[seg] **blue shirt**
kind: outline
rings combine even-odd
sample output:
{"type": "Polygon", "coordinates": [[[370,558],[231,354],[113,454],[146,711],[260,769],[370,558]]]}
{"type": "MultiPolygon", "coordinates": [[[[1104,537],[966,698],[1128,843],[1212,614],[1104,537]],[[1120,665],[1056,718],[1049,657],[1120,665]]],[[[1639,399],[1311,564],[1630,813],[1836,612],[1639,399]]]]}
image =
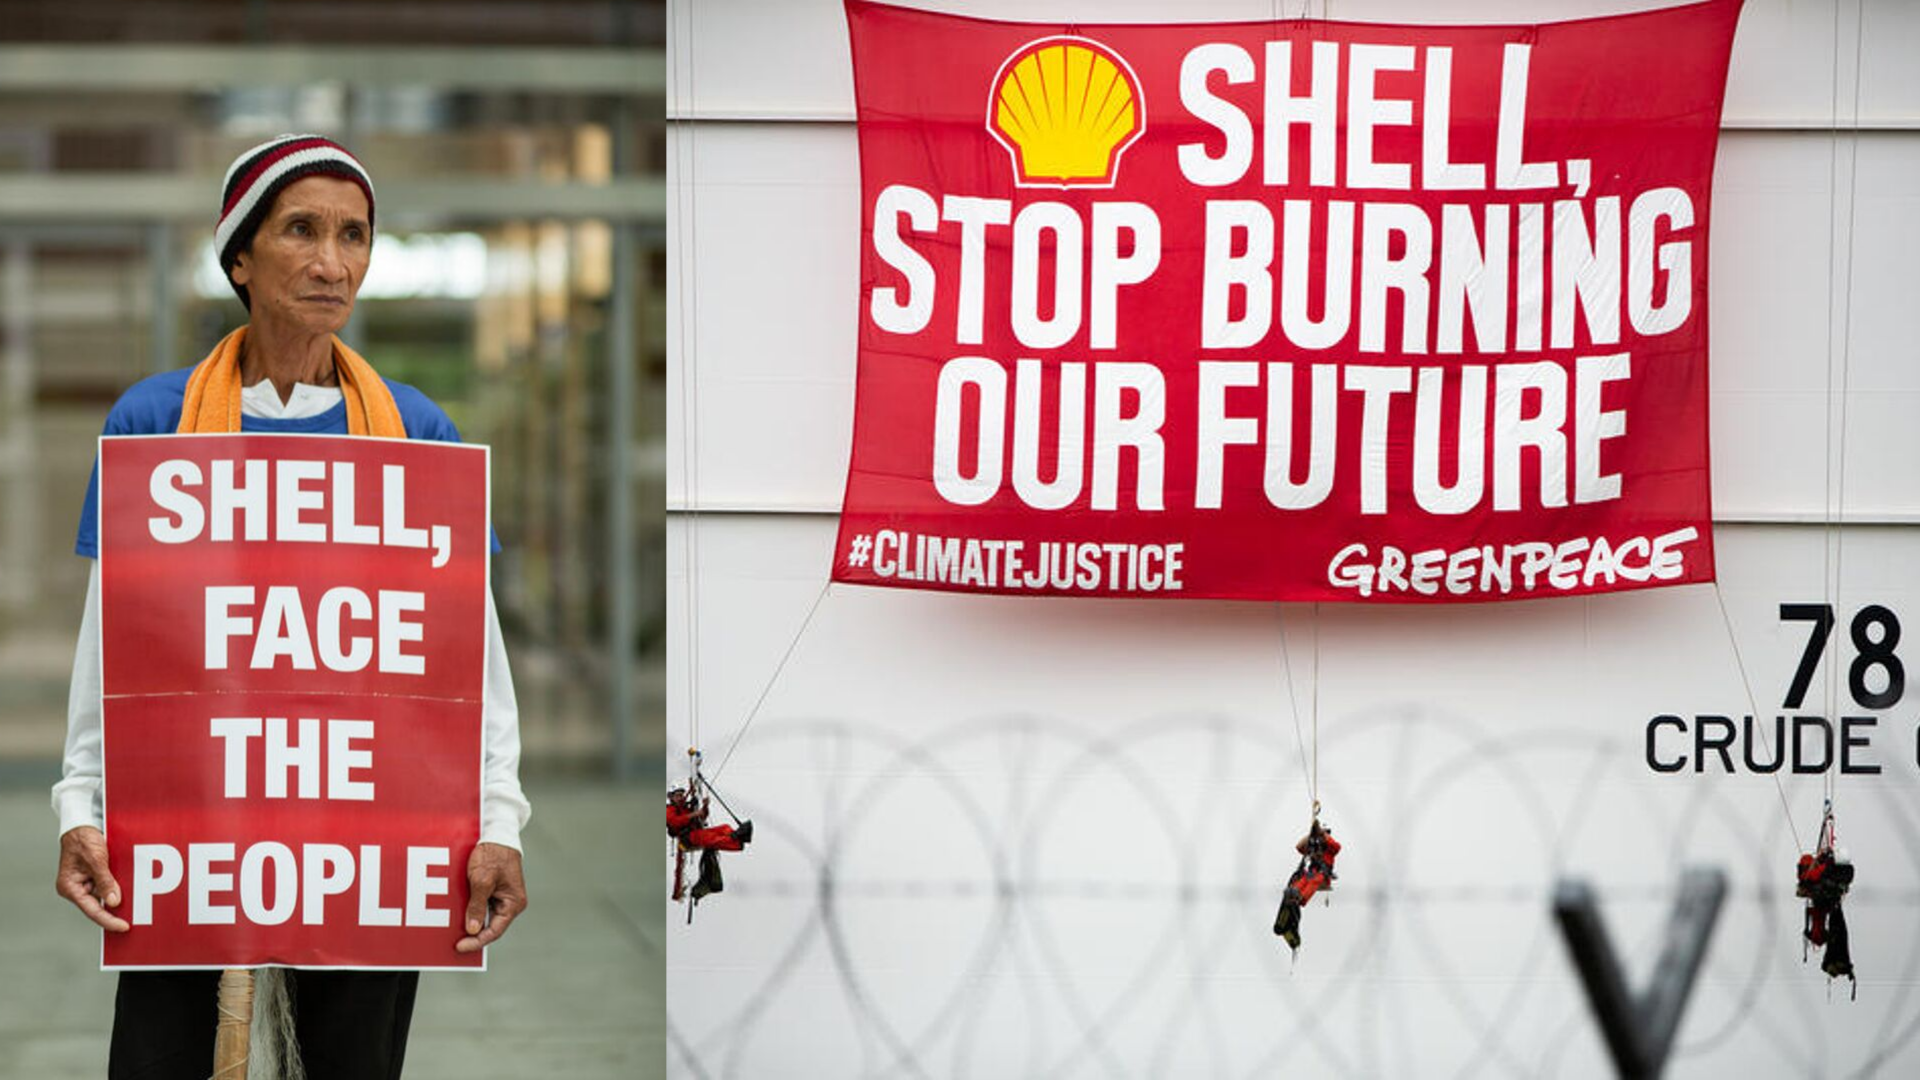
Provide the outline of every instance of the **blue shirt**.
{"type": "MultiPolygon", "coordinates": [[[[148,377],[128,389],[111,408],[102,431],[104,435],[168,434],[177,430],[183,410],[185,391],[192,367],[148,377]]],[[[392,395],[409,438],[457,443],[463,441],[454,425],[441,408],[414,387],[382,378],[392,395]]],[[[346,405],[344,400],[322,414],[296,419],[273,419],[241,416],[242,433],[348,434],[346,405]]],[[[75,553],[97,559],[97,504],[98,464],[96,459],[77,531],[75,553]]],[[[491,538],[492,550],[501,550],[496,534],[491,538]]]]}

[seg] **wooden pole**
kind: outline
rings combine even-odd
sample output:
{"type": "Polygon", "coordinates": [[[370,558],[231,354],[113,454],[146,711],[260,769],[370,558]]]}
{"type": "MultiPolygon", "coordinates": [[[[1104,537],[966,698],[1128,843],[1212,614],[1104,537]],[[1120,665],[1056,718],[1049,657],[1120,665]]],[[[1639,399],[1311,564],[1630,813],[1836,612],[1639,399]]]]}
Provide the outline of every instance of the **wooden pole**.
{"type": "Polygon", "coordinates": [[[218,1019],[215,1042],[213,1080],[242,1080],[246,1076],[254,1000],[254,971],[247,969],[225,969],[219,980],[217,1006],[218,1019]]]}

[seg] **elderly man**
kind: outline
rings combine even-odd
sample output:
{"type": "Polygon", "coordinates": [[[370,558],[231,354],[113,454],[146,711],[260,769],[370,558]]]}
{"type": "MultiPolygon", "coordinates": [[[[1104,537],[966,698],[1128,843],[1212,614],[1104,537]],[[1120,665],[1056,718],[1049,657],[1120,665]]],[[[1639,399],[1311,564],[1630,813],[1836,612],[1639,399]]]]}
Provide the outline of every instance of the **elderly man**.
{"type": "MultiPolygon", "coordinates": [[[[335,335],[347,321],[368,266],[374,235],[374,189],[368,175],[353,155],[324,137],[288,135],[241,154],[226,175],[216,236],[222,265],[251,318],[197,366],[148,378],[124,393],[104,424],[106,434],[244,432],[360,435],[458,441],[460,435],[442,410],[413,387],[386,381],[335,335]]],[[[126,933],[130,925],[115,912],[123,895],[109,868],[103,830],[99,571],[91,574],[73,675],[63,778],[52,790],[61,831],[56,890],[109,933],[126,933]]],[[[498,622],[489,594],[481,836],[468,865],[471,900],[456,951],[473,952],[497,940],[527,904],[519,847],[520,832],[530,812],[517,777],[519,750],[517,707],[498,622]]],[[[399,1077],[418,979],[417,972],[308,971],[292,973],[299,1050],[312,1080],[399,1077]]],[[[111,1078],[205,1078],[213,1058],[217,971],[124,973],[120,978],[111,1048],[111,1078]]],[[[96,469],[79,526],[77,553],[97,558],[96,469]]]]}

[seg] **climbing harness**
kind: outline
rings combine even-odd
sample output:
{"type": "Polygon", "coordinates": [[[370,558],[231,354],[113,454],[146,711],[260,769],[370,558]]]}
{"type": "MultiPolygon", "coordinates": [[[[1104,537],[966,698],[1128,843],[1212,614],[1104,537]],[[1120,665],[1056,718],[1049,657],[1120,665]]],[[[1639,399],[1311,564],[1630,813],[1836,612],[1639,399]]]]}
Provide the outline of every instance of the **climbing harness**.
{"type": "Polygon", "coordinates": [[[738,818],[701,770],[703,754],[696,748],[689,748],[689,778],[685,786],[670,791],[666,806],[666,828],[674,850],[674,867],[671,899],[687,903],[687,921],[691,923],[695,906],[705,896],[725,890],[717,854],[722,851],[741,851],[752,839],[753,823],[738,818]],[[707,823],[711,803],[717,803],[734,822],[710,827],[707,823]],[[700,852],[698,874],[690,889],[686,885],[686,861],[689,853],[700,852]]]}
{"type": "Polygon", "coordinates": [[[1295,846],[1301,857],[1285,887],[1282,900],[1274,925],[1274,933],[1282,938],[1296,954],[1300,944],[1299,926],[1303,907],[1319,892],[1331,890],[1335,879],[1334,862],[1341,849],[1340,844],[1320,819],[1320,805],[1316,799],[1313,805],[1313,815],[1308,832],[1295,846]]]}
{"type": "Polygon", "coordinates": [[[1807,900],[1803,937],[1803,963],[1807,960],[1810,946],[1824,948],[1820,967],[1832,980],[1844,975],[1851,981],[1851,999],[1857,999],[1857,980],[1851,959],[1849,933],[1841,903],[1854,880],[1855,869],[1845,849],[1837,847],[1831,799],[1825,804],[1815,852],[1800,855],[1796,871],[1796,895],[1807,900]]]}

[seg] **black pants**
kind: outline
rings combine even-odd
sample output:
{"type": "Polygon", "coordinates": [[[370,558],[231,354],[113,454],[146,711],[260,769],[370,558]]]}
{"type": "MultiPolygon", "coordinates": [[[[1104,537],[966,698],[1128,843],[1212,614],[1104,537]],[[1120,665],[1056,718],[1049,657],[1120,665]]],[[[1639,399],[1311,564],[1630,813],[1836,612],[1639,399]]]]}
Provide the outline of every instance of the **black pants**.
{"type": "MultiPolygon", "coordinates": [[[[418,983],[418,972],[292,971],[290,987],[301,1054],[309,1080],[399,1080],[418,983]]],[[[219,971],[125,972],[119,978],[109,1064],[109,1080],[206,1080],[212,1071],[219,971]]]]}

